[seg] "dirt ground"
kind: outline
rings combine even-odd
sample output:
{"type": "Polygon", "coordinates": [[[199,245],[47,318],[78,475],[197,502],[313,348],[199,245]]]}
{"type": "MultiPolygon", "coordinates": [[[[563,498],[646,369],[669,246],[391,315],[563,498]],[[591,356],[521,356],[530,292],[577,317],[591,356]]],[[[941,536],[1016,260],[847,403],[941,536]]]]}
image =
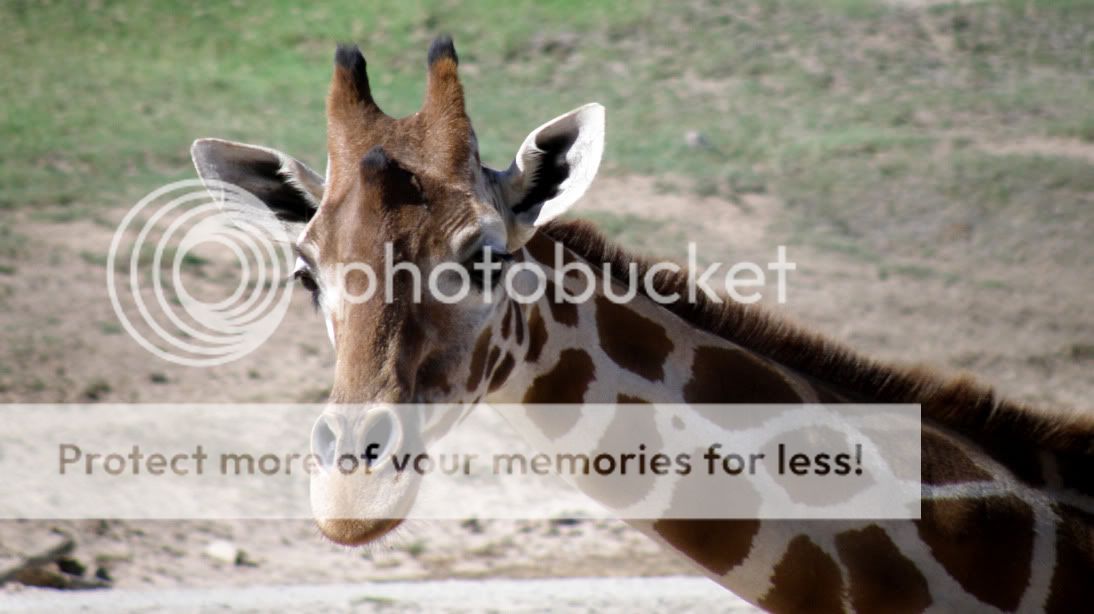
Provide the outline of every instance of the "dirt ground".
{"type": "MultiPolygon", "coordinates": [[[[684,239],[696,240],[705,259],[770,261],[781,243],[798,267],[790,276],[788,303],[776,307],[801,322],[878,357],[976,373],[1006,396],[1048,406],[1088,410],[1094,387],[1094,335],[1089,264],[1094,258],[1089,242],[1056,244],[1034,224],[1012,228],[1036,246],[1018,263],[997,264],[969,245],[964,228],[940,228],[934,255],[906,261],[904,271],[929,264],[931,274],[882,274],[877,265],[854,254],[794,243],[779,221],[790,215],[775,196],[749,195],[732,202],[663,190],[657,181],[641,177],[600,178],[576,211],[600,222],[629,246],[677,258],[684,252],[684,239]]],[[[79,542],[75,557],[85,564],[105,568],[119,587],[212,586],[463,577],[625,576],[691,572],[620,521],[548,521],[417,522],[368,549],[346,549],[326,543],[306,521],[0,521],[0,564],[43,547],[55,527],[72,532],[79,542]],[[235,563],[208,556],[208,547],[225,540],[246,553],[235,563]]],[[[322,322],[303,296],[296,296],[279,330],[261,349],[239,361],[211,369],[181,368],[148,355],[118,326],[105,290],[105,254],[124,206],[96,218],[47,222],[39,212],[17,211],[9,224],[27,238],[16,270],[0,277],[0,402],[215,402],[322,401],[331,381],[332,357],[322,322]]]]}

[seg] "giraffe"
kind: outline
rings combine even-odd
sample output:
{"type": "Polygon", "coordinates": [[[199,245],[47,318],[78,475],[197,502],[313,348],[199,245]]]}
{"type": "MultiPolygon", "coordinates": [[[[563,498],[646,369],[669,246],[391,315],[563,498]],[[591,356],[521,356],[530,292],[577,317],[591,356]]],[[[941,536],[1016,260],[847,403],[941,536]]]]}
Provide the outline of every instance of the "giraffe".
{"type": "MultiPolygon", "coordinates": [[[[398,120],[385,115],[372,97],[364,58],[356,46],[339,45],[327,100],[327,174],[320,175],[295,158],[268,148],[214,139],[198,139],[191,150],[200,176],[236,184],[257,195],[296,238],[297,282],[314,296],[336,354],[331,408],[368,404],[369,409],[352,415],[333,409],[320,416],[312,433],[316,448],[354,449],[371,440],[396,448],[411,440],[435,440],[482,400],[539,404],[618,403],[637,408],[650,401],[695,406],[696,420],[717,425],[718,415],[701,415],[705,403],[922,403],[921,519],[901,521],[713,519],[625,520],[742,598],[769,611],[1078,611],[1094,599],[1094,424],[1089,415],[1052,413],[1004,400],[971,380],[878,363],[759,307],[709,299],[654,301],[686,290],[686,275],[628,253],[585,223],[558,221],[582,195],[598,170],[604,142],[604,108],[591,103],[547,122],[527,135],[508,170],[498,171],[482,166],[457,72],[459,60],[450,37],[440,37],[428,48],[426,100],[419,112],[398,120]],[[624,303],[607,300],[601,289],[584,302],[560,301],[552,291],[532,303],[502,293],[480,300],[495,280],[472,273],[473,296],[454,303],[411,299],[411,273],[401,271],[389,296],[350,301],[365,283],[361,276],[338,278],[339,263],[396,260],[433,272],[445,264],[472,270],[471,263],[552,268],[559,253],[567,261],[607,266],[620,281],[632,265],[655,281],[653,290],[624,303]],[[412,402],[460,407],[457,413],[398,414],[387,406],[412,402]]],[[[418,486],[412,477],[343,479],[332,474],[312,481],[312,504],[320,532],[346,546],[366,544],[394,530],[418,486]]],[[[532,417],[523,426],[556,433],[578,428],[580,415],[557,411],[532,417]]]]}

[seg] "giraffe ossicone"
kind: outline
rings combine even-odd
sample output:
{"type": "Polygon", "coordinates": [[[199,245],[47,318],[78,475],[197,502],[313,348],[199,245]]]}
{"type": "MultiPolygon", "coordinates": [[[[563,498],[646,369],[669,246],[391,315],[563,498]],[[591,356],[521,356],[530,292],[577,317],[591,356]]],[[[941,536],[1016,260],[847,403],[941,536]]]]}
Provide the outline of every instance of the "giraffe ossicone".
{"type": "MultiPolygon", "coordinates": [[[[914,403],[923,406],[920,520],[766,520],[747,518],[632,520],[634,525],[740,596],[770,611],[1081,610],[1094,601],[1094,424],[1089,414],[1058,415],[999,399],[977,384],[876,363],[755,306],[704,298],[663,303],[641,293],[625,305],[606,300],[601,291],[577,304],[543,298],[526,304],[500,293],[483,302],[485,276],[463,301],[411,300],[412,270],[400,270],[389,293],[352,303],[345,296],[366,290],[365,275],[335,279],[339,263],[365,263],[378,270],[390,244],[390,259],[414,265],[420,273],[499,260],[504,267],[550,266],[558,245],[569,260],[607,268],[622,281],[631,265],[650,275],[660,296],[687,291],[687,275],[630,254],[584,223],[558,221],[588,188],[599,166],[605,135],[604,108],[586,104],[531,131],[504,172],[482,166],[458,75],[458,57],[449,38],[436,41],[428,54],[425,102],[417,113],[397,120],[384,113],[373,100],[364,58],[354,46],[339,46],[326,104],[328,165],[324,177],[286,153],[208,138],[195,142],[192,152],[200,176],[238,185],[260,197],[296,238],[297,278],[315,297],[337,356],[330,405],[311,434],[317,451],[360,451],[375,442],[381,450],[428,443],[458,425],[462,416],[481,400],[564,407],[525,419],[522,428],[550,440],[580,427],[582,403],[620,403],[640,412],[644,403],[688,404],[693,413],[669,421],[668,429],[704,424],[717,436],[725,417],[708,408],[729,403],[914,403]],[[429,403],[435,410],[405,413],[389,409],[405,403],[429,403]]],[[[320,529],[331,540],[350,545],[367,543],[395,529],[420,484],[400,472],[344,476],[330,470],[313,478],[312,504],[320,529]]],[[[711,492],[701,496],[732,497],[735,493],[711,492]]]]}

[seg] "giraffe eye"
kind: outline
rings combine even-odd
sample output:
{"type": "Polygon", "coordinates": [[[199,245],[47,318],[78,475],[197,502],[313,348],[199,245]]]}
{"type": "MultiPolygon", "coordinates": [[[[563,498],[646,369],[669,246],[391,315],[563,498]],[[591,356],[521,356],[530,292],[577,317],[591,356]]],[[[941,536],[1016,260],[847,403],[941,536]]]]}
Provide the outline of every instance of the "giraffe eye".
{"type": "Polygon", "coordinates": [[[482,289],[488,286],[495,287],[502,281],[504,265],[514,258],[511,254],[485,244],[481,249],[477,251],[464,261],[463,265],[467,268],[472,283],[477,287],[482,289]]]}
{"type": "Polygon", "coordinates": [[[311,293],[313,305],[318,307],[319,291],[319,287],[315,279],[311,273],[307,268],[299,268],[293,273],[293,278],[306,290],[311,293]]]}
{"type": "Polygon", "coordinates": [[[309,271],[305,269],[301,269],[294,272],[294,277],[304,288],[310,292],[318,292],[318,286],[314,278],[309,271]]]}

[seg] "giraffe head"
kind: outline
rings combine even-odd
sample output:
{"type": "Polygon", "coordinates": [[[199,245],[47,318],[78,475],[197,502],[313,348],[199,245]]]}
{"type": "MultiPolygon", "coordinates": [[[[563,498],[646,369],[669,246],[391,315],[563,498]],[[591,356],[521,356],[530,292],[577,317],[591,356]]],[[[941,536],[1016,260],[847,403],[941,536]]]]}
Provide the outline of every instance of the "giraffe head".
{"type": "MultiPolygon", "coordinates": [[[[504,262],[533,236],[537,227],[564,213],[586,190],[598,168],[603,148],[604,107],[588,104],[550,121],[528,134],[507,171],[496,171],[482,165],[457,72],[458,58],[450,37],[440,37],[429,47],[426,98],[419,112],[397,120],[383,113],[372,97],[364,58],[356,46],[339,46],[327,99],[328,163],[325,178],[288,155],[270,149],[212,139],[195,141],[192,153],[200,176],[241,186],[256,195],[284,225],[298,255],[295,279],[313,295],[336,353],[335,375],[329,405],[313,429],[313,450],[330,466],[345,454],[360,457],[370,445],[380,460],[404,448],[420,447],[444,431],[420,413],[391,411],[395,403],[464,404],[477,400],[484,392],[449,379],[469,364],[477,340],[506,306],[499,292],[483,287],[502,278],[494,263],[504,262]],[[386,266],[395,272],[385,281],[386,266]]],[[[391,530],[413,500],[418,485],[414,477],[374,471],[367,476],[343,474],[329,466],[312,480],[312,506],[323,534],[342,544],[365,544],[391,530]]]]}

